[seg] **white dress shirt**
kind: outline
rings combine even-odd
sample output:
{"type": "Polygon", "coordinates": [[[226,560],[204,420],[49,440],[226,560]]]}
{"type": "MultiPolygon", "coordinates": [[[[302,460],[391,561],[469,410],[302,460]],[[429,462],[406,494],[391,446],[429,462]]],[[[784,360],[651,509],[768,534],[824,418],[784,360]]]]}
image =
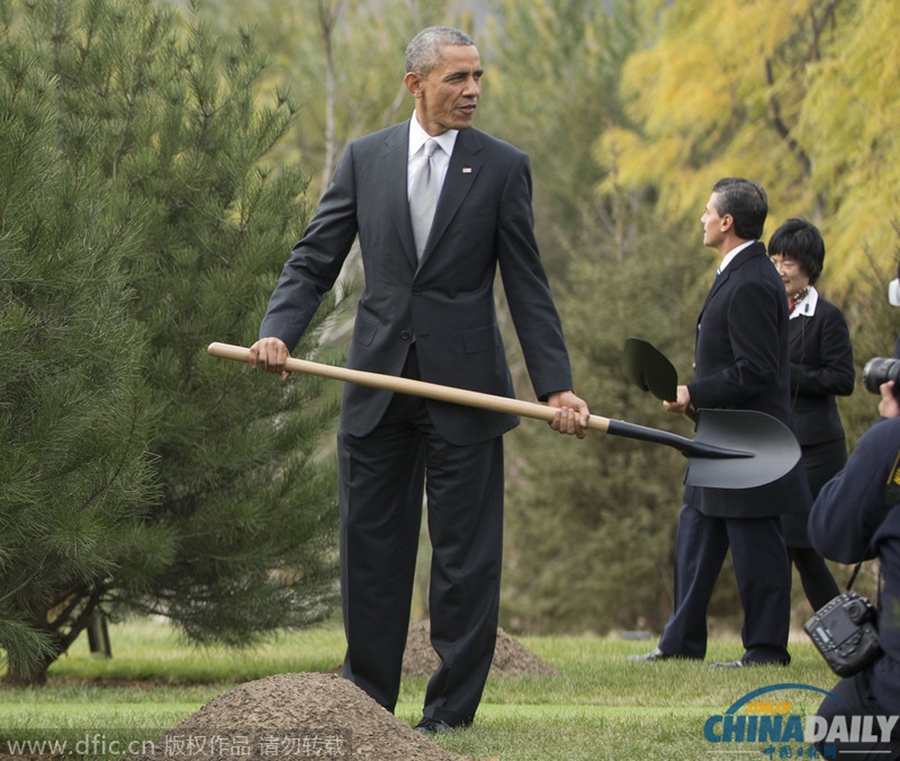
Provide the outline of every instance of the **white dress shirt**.
{"type": "MultiPolygon", "coordinates": [[[[410,120],[408,154],[408,170],[407,193],[410,190],[414,174],[423,156],[424,143],[432,137],[420,126],[415,113],[410,120]]],[[[449,165],[450,159],[457,136],[459,130],[449,130],[433,138],[438,142],[440,150],[436,149],[432,156],[432,163],[433,171],[437,172],[438,186],[442,187],[449,165]]]]}

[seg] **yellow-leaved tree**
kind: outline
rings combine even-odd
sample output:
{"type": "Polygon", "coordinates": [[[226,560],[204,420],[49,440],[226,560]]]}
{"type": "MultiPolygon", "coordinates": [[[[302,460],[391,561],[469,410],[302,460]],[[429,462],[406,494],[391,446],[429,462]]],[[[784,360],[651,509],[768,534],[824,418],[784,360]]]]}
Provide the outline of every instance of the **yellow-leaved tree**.
{"type": "Polygon", "coordinates": [[[862,284],[872,263],[885,272],[894,270],[900,149],[894,133],[900,104],[897,87],[900,45],[893,32],[900,19],[900,5],[892,0],[809,0],[802,2],[727,0],[711,5],[701,0],[686,0],[661,7],[651,43],[628,59],[621,82],[625,108],[634,126],[604,131],[595,145],[595,157],[607,173],[597,190],[604,195],[631,186],[656,188],[661,213],[682,220],[701,212],[711,185],[719,176],[743,175],[763,183],[770,197],[769,235],[787,216],[805,216],[821,227],[829,250],[824,280],[833,294],[847,292],[862,284]]]}

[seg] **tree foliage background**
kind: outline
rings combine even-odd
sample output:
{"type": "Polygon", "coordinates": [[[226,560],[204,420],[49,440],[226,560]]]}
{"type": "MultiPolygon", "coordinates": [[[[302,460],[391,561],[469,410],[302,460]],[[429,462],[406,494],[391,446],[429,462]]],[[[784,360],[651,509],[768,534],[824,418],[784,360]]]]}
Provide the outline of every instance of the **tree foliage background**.
{"type": "MultiPolygon", "coordinates": [[[[893,85],[900,60],[889,30],[900,9],[881,0],[728,1],[715,5],[683,0],[604,6],[611,14],[598,19],[595,36],[633,14],[633,43],[617,61],[612,88],[595,79],[594,99],[609,105],[601,121],[583,98],[580,102],[597,126],[591,144],[593,224],[582,222],[577,231],[557,230],[569,266],[562,278],[564,324],[575,352],[576,378],[597,412],[670,428],[680,424],[665,418],[647,399],[637,398],[613,369],[621,366],[621,341],[631,333],[651,340],[674,360],[680,377],[689,381],[694,322],[714,267],[713,255],[702,250],[699,219],[713,182],[720,176],[744,175],[765,185],[771,202],[767,236],[788,216],[806,216],[822,228],[828,252],[820,290],[847,311],[859,366],[870,356],[891,354],[898,321],[884,301],[885,285],[896,271],[896,142],[887,126],[899,102],[893,85]],[[600,227],[594,241],[578,237],[600,227]]],[[[660,627],[672,609],[667,599],[680,484],[662,451],[641,451],[642,459],[622,463],[627,446],[592,441],[588,447],[562,452],[550,460],[529,441],[524,450],[523,483],[511,493],[530,507],[522,521],[514,505],[510,512],[511,544],[505,611],[544,628],[593,629],[660,627]]],[[[840,402],[851,446],[876,415],[876,400],[863,390],[840,402]]],[[[724,572],[711,613],[733,620],[740,609],[729,573],[724,572]]],[[[795,584],[801,621],[808,610],[795,584]]],[[[538,142],[547,133],[538,127],[530,132],[538,142]]],[[[558,4],[540,3],[542,17],[558,4]]],[[[555,19],[573,6],[560,2],[555,19]]]]}
{"type": "MultiPolygon", "coordinates": [[[[2,122],[6,135],[0,160],[0,186],[7,201],[0,231],[3,355],[0,373],[3,442],[0,514],[7,529],[0,540],[0,638],[9,659],[7,681],[41,682],[48,667],[97,613],[113,617],[137,611],[168,615],[193,641],[247,644],[263,633],[320,620],[332,611],[336,593],[334,467],[321,445],[337,411],[334,395],[320,383],[302,379],[285,386],[206,356],[208,342],[251,343],[282,262],[305,224],[307,175],[295,164],[276,166],[266,158],[290,126],[297,107],[277,92],[266,103],[259,97],[264,58],[246,33],[227,46],[197,17],[149,0],[47,0],[31,3],[0,2],[2,122]]],[[[320,323],[333,312],[334,300],[320,311],[320,323]]],[[[316,329],[301,350],[316,346],[316,329]]]]}
{"type": "MultiPolygon", "coordinates": [[[[599,414],[691,435],[687,422],[665,414],[657,400],[627,385],[621,370],[623,340],[636,334],[658,345],[690,380],[694,321],[716,264],[702,245],[699,218],[715,178],[739,174],[761,181],[770,197],[767,237],[788,216],[806,216],[823,230],[828,254],[819,290],[846,310],[859,368],[869,357],[890,355],[900,321],[883,296],[897,265],[897,79],[900,51],[894,35],[900,8],[893,0],[723,0],[713,6],[699,0],[539,0],[458,0],[256,0],[251,15],[239,0],[25,2],[0,0],[3,40],[2,206],[0,396],[0,517],[16,530],[4,534],[0,574],[20,566],[26,576],[5,578],[0,637],[55,652],[79,629],[74,615],[88,608],[63,585],[28,589],[22,547],[37,570],[62,561],[104,610],[167,610],[194,639],[247,642],[257,621],[263,630],[324,616],[333,588],[333,482],[326,442],[335,411],[333,390],[297,376],[282,388],[203,356],[208,340],[250,342],[283,260],[349,139],[408,117],[413,105],[402,90],[403,50],[414,31],[433,22],[458,26],[474,34],[486,72],[476,125],[527,150],[534,172],[536,230],[564,322],[578,390],[599,414]],[[105,485],[94,512],[67,510],[73,491],[21,477],[32,467],[105,485]],[[54,432],[70,426],[51,451],[39,422],[57,409],[54,432]],[[95,454],[61,470],[74,438],[95,454]],[[109,336],[102,346],[75,350],[72,336],[109,336]],[[81,394],[80,406],[53,399],[53,388],[81,394]],[[53,361],[63,340],[73,348],[68,365],[53,361]],[[93,438],[88,408],[108,433],[93,438]],[[104,516],[94,529],[78,527],[94,514],[104,516]],[[100,365],[121,373],[100,378],[100,365]],[[22,614],[25,598],[41,603],[22,614]]],[[[581,443],[562,439],[527,421],[509,436],[506,575],[501,613],[508,628],[535,632],[659,628],[668,615],[672,549],[685,460],[672,449],[596,435],[581,443]]],[[[861,389],[840,403],[851,446],[875,416],[876,398],[861,389]]],[[[342,324],[328,306],[299,354],[316,353],[327,334],[339,361],[342,324]]],[[[713,615],[733,620],[740,609],[726,569],[714,600],[713,615]]],[[[512,334],[508,350],[522,397],[532,394],[512,334]]]]}
{"type": "MultiPolygon", "coordinates": [[[[313,113],[304,113],[286,148],[299,151],[327,179],[329,162],[350,138],[406,117],[411,107],[396,99],[403,48],[411,34],[430,22],[457,25],[474,34],[486,72],[476,125],[527,150],[534,170],[536,230],[563,316],[579,388],[596,412],[690,435],[688,423],[664,414],[658,402],[628,386],[621,372],[623,339],[634,334],[651,340],[675,361],[681,379],[690,380],[694,322],[716,262],[713,253],[702,248],[699,219],[715,178],[739,173],[761,181],[770,193],[768,235],[788,216],[805,215],[822,228],[829,251],[820,290],[848,313],[859,367],[868,357],[891,353],[897,321],[882,297],[896,261],[893,113],[898,56],[890,31],[899,9],[888,0],[724,0],[713,8],[698,0],[641,0],[436,3],[308,0],[288,6],[266,2],[255,19],[279,49],[279,81],[307,88],[313,113]],[[330,28],[315,19],[338,19],[330,28]]],[[[685,461],[668,449],[595,436],[586,442],[557,441],[527,421],[511,435],[503,623],[510,628],[565,630],[659,627],[668,615],[672,547],[685,461]]],[[[862,390],[841,403],[851,445],[873,418],[875,400],[862,390]]],[[[726,568],[714,601],[712,614],[734,621],[740,605],[726,568]]],[[[532,393],[511,334],[510,355],[522,397],[532,393]]],[[[216,0],[218,8],[238,9],[239,1],[216,0]]]]}

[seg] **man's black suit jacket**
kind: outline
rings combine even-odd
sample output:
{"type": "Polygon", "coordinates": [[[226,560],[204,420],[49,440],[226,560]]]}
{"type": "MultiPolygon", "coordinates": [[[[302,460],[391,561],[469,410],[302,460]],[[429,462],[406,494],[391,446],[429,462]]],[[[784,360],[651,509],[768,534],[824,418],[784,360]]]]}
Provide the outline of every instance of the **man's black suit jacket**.
{"type": "MultiPolygon", "coordinates": [[[[422,380],[499,395],[513,396],[513,388],[495,310],[494,281],[499,266],[507,302],[536,395],[540,398],[573,386],[560,322],[533,235],[530,166],[525,153],[476,129],[459,131],[422,261],[417,261],[407,197],[408,121],[350,142],[311,222],[286,263],[261,325],[260,337],[278,336],[293,350],[324,295],[332,287],[358,234],[365,279],[346,364],[352,368],[399,376],[414,339],[422,380]]],[[[464,445],[497,437],[516,425],[516,417],[430,401],[429,414],[439,433],[452,444],[464,445]]],[[[354,436],[365,436],[380,422],[392,393],[347,383],[342,399],[341,430],[354,436]]]]}
{"type": "MultiPolygon", "coordinates": [[[[789,314],[784,286],[762,243],[754,242],[736,256],[716,279],[707,297],[697,321],[695,351],[695,379],[688,386],[693,406],[699,410],[704,408],[752,410],[766,413],[791,426],[789,370],[789,314]]],[[[808,510],[811,499],[801,462],[794,469],[775,482],[751,489],[721,489],[701,487],[686,487],[684,501],[706,515],[729,518],[757,518],[808,510]]]]}

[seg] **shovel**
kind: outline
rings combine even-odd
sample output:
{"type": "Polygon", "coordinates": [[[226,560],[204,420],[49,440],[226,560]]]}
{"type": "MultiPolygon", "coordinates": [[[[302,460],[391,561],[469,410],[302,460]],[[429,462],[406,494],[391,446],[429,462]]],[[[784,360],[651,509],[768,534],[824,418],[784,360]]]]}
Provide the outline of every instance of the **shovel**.
{"type": "Polygon", "coordinates": [[[624,345],[624,369],[626,377],[633,385],[651,393],[660,400],[672,402],[676,400],[677,373],[675,368],[667,357],[649,342],[641,338],[629,337],[624,345]]]}
{"type": "MultiPolygon", "coordinates": [[[[698,417],[696,438],[688,439],[671,433],[591,414],[587,428],[612,435],[666,445],[676,449],[689,458],[690,463],[685,478],[686,485],[735,489],[759,486],[775,480],[787,473],[800,458],[799,446],[790,430],[775,418],[759,412],[726,410],[702,410],[698,417]]],[[[377,373],[355,370],[288,357],[284,370],[307,374],[434,400],[551,422],[555,415],[555,409],[547,405],[377,373]]],[[[209,345],[208,352],[212,356],[248,363],[250,356],[248,348],[215,342],[209,345]]]]}

